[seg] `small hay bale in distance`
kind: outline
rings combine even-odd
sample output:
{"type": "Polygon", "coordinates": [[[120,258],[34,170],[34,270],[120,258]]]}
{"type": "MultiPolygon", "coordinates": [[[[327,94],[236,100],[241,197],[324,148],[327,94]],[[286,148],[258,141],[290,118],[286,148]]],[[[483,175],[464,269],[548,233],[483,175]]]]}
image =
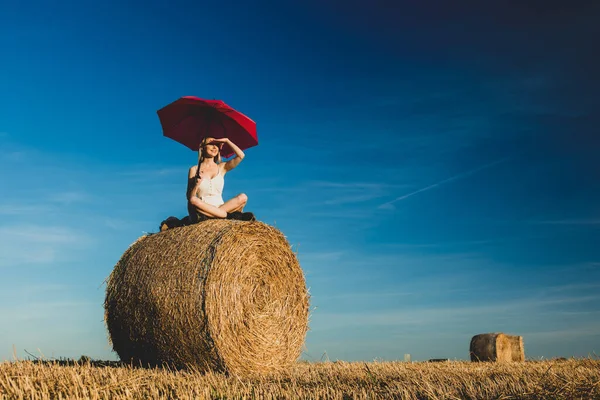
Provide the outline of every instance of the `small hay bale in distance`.
{"type": "Polygon", "coordinates": [[[181,368],[190,367],[203,371],[225,371],[238,375],[262,374],[284,370],[296,361],[300,354],[308,327],[309,297],[303,273],[295,255],[283,234],[275,228],[263,223],[226,220],[209,220],[202,223],[141,237],[127,249],[107,280],[105,304],[105,318],[113,348],[123,361],[152,365],[169,365],[181,368]]]}
{"type": "Polygon", "coordinates": [[[522,336],[510,335],[506,334],[506,337],[509,339],[511,347],[512,361],[517,362],[521,362],[525,361],[525,356],[523,338],[522,336]]]}
{"type": "Polygon", "coordinates": [[[505,362],[512,361],[512,356],[511,343],[507,335],[500,333],[487,333],[475,335],[471,340],[470,345],[470,357],[471,361],[482,361],[505,362]]]}

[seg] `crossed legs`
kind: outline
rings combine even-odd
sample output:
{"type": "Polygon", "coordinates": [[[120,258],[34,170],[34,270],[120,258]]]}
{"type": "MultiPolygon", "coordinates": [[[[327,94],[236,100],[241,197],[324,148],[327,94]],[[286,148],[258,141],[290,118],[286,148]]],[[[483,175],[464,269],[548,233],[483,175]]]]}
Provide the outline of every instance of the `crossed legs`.
{"type": "Polygon", "coordinates": [[[236,211],[242,211],[248,200],[247,194],[241,193],[226,202],[218,207],[206,203],[194,196],[191,197],[190,202],[198,212],[212,218],[227,218],[227,214],[236,211]]]}

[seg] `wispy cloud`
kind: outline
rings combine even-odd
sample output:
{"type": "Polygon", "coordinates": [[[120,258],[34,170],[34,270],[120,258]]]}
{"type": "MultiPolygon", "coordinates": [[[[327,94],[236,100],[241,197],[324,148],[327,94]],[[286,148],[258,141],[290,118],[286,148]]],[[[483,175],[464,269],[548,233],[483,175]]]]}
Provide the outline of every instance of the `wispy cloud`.
{"type": "Polygon", "coordinates": [[[322,204],[329,206],[333,206],[356,203],[363,203],[368,201],[386,196],[390,190],[398,189],[409,185],[398,185],[381,182],[349,182],[327,181],[309,181],[304,184],[310,190],[318,190],[323,200],[322,204]]]}
{"type": "Polygon", "coordinates": [[[6,203],[4,204],[0,204],[0,215],[9,215],[13,216],[26,215],[34,215],[37,213],[42,213],[46,210],[48,210],[48,205],[33,205],[13,203],[6,203]]]}
{"type": "MultiPolygon", "coordinates": [[[[292,183],[294,184],[269,182],[267,186],[258,184],[252,189],[252,193],[272,193],[272,196],[286,195],[294,197],[293,207],[297,208],[310,209],[303,215],[317,216],[324,207],[327,211],[321,216],[336,218],[335,209],[343,210],[338,216],[353,218],[359,218],[363,215],[367,215],[369,210],[363,207],[362,204],[373,201],[378,202],[395,191],[409,185],[399,184],[393,184],[382,182],[369,182],[359,181],[347,182],[339,181],[310,180],[292,183]],[[350,208],[354,212],[347,212],[350,208]],[[318,210],[314,214],[313,210],[318,210]]],[[[289,199],[284,200],[289,204],[289,199]]],[[[268,200],[272,201],[273,197],[268,200]]]]}
{"type": "Polygon", "coordinates": [[[18,202],[14,201],[0,203],[0,215],[25,216],[33,216],[42,214],[47,215],[51,213],[63,213],[69,215],[67,211],[60,207],[71,205],[75,203],[87,202],[93,198],[87,192],[77,191],[52,192],[49,190],[44,190],[45,197],[46,201],[42,203],[29,201],[25,198],[18,202]]]}
{"type": "Polygon", "coordinates": [[[170,168],[158,168],[155,166],[135,166],[127,168],[127,170],[118,172],[119,176],[137,179],[154,179],[158,177],[169,177],[179,175],[184,175],[187,173],[187,169],[183,168],[170,168]]]}
{"type": "Polygon", "coordinates": [[[324,211],[318,211],[314,212],[310,211],[304,214],[307,216],[324,219],[330,220],[331,219],[359,220],[368,220],[373,218],[372,214],[367,212],[351,212],[340,210],[328,210],[324,211]]]}
{"type": "Polygon", "coordinates": [[[61,227],[48,227],[36,225],[22,225],[20,226],[0,227],[0,237],[6,238],[9,237],[16,237],[28,242],[35,243],[60,244],[75,244],[87,241],[85,236],[82,236],[80,232],[76,232],[70,229],[61,227]]]}
{"type": "Polygon", "coordinates": [[[84,202],[90,199],[92,197],[88,194],[83,192],[73,191],[67,191],[50,195],[48,199],[49,201],[65,205],[69,205],[73,203],[84,202]]]}
{"type": "Polygon", "coordinates": [[[538,299],[530,298],[516,299],[509,301],[495,303],[464,306],[404,308],[383,311],[373,310],[366,310],[359,312],[314,313],[312,319],[321,319],[328,322],[322,325],[324,330],[370,325],[375,326],[388,326],[425,325],[438,326],[450,321],[454,323],[458,320],[465,321],[486,319],[491,322],[495,317],[502,318],[509,318],[523,320],[533,313],[540,313],[550,308],[555,312],[557,307],[599,301],[600,295],[587,295],[585,296],[575,296],[538,299]]]}
{"type": "Polygon", "coordinates": [[[569,328],[571,329],[549,330],[546,331],[542,330],[533,330],[520,332],[520,335],[526,337],[529,342],[538,342],[547,341],[558,342],[566,340],[575,340],[587,336],[597,336],[600,331],[600,321],[592,319],[591,321],[587,321],[569,328]]]}
{"type": "Polygon", "coordinates": [[[309,252],[298,255],[303,261],[314,262],[327,262],[338,261],[342,258],[345,253],[341,251],[329,251],[325,252],[309,252]]]}
{"type": "Polygon", "coordinates": [[[411,291],[403,291],[385,292],[377,291],[375,292],[354,292],[350,293],[330,294],[322,295],[318,297],[320,301],[329,300],[338,300],[345,299],[356,300],[375,299],[379,299],[401,297],[411,296],[415,293],[411,291]]]}
{"type": "Polygon", "coordinates": [[[600,262],[589,262],[582,265],[583,269],[589,271],[600,270],[600,262]]]}
{"type": "Polygon", "coordinates": [[[24,304],[19,307],[4,307],[0,308],[0,314],[3,320],[21,322],[19,321],[38,320],[48,320],[52,318],[52,315],[57,316],[65,315],[77,309],[86,309],[99,306],[98,304],[90,301],[77,301],[71,300],[69,301],[56,301],[50,302],[46,301],[32,302],[24,304]]]}
{"type": "MultiPolygon", "coordinates": [[[[600,289],[600,283],[586,283],[584,284],[569,284],[557,286],[550,286],[546,288],[547,291],[552,292],[578,291],[592,289],[600,289]]],[[[598,265],[600,266],[600,262],[598,265]]]]}
{"type": "Polygon", "coordinates": [[[499,243],[508,240],[517,240],[520,238],[511,237],[505,238],[503,237],[496,239],[466,240],[446,241],[423,243],[397,243],[383,244],[384,248],[397,249],[428,249],[449,248],[453,248],[467,246],[479,246],[499,243]]]}
{"type": "Polygon", "coordinates": [[[132,222],[130,220],[120,219],[108,217],[101,217],[100,222],[105,226],[111,229],[116,230],[122,230],[126,229],[131,226],[132,222]]]}
{"type": "Polygon", "coordinates": [[[64,227],[49,227],[29,224],[27,225],[16,225],[0,227],[0,267],[6,267],[24,264],[48,264],[58,260],[67,259],[71,256],[73,251],[80,249],[90,244],[91,240],[85,233],[77,231],[64,227]]]}
{"type": "Polygon", "coordinates": [[[427,191],[448,183],[473,175],[481,171],[502,163],[507,161],[511,157],[507,157],[487,164],[485,164],[470,170],[453,176],[440,181],[407,194],[401,196],[391,201],[381,204],[378,208],[385,209],[393,209],[393,204],[397,202],[413,196],[419,193],[427,191]]]}
{"type": "Polygon", "coordinates": [[[588,219],[584,218],[582,219],[569,219],[549,220],[535,221],[531,221],[531,223],[536,224],[559,225],[600,225],[600,218],[590,218],[588,219]]]}
{"type": "Polygon", "coordinates": [[[313,186],[343,189],[349,189],[372,190],[381,190],[385,189],[406,187],[408,185],[402,185],[392,184],[380,182],[349,182],[327,181],[309,181],[308,184],[313,186]]]}
{"type": "Polygon", "coordinates": [[[0,151],[0,158],[5,162],[12,162],[16,163],[25,161],[26,158],[28,158],[28,154],[26,152],[22,151],[0,151]]]}
{"type": "Polygon", "coordinates": [[[324,205],[329,206],[340,205],[344,204],[359,203],[366,202],[378,198],[383,197],[383,194],[371,193],[364,194],[344,195],[328,199],[323,202],[324,205]]]}
{"type": "Polygon", "coordinates": [[[15,286],[4,288],[0,293],[0,298],[14,298],[20,295],[29,298],[37,296],[43,297],[48,295],[48,293],[59,292],[67,292],[70,288],[69,286],[62,283],[54,283],[50,282],[38,283],[29,282],[26,286],[15,286]]]}

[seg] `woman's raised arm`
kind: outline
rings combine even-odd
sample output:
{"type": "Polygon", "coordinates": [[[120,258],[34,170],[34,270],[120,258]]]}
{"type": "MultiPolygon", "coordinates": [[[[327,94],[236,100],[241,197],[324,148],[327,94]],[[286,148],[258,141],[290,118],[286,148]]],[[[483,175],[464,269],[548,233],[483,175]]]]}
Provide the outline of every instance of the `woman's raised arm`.
{"type": "Polygon", "coordinates": [[[243,151],[234,143],[230,139],[226,138],[222,138],[220,139],[213,139],[210,143],[224,143],[230,146],[233,150],[236,156],[225,163],[224,168],[225,166],[225,171],[229,171],[235,168],[244,159],[245,155],[243,151]]]}

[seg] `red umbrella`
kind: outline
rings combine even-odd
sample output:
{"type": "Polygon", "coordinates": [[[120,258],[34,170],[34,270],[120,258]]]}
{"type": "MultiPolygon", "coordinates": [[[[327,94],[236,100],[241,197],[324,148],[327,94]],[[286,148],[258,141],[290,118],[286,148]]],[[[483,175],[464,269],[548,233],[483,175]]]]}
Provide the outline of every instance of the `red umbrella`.
{"type": "MultiPolygon", "coordinates": [[[[248,117],[232,108],[220,100],[206,100],[191,96],[184,96],[168,105],[157,111],[163,130],[163,135],[183,144],[194,151],[198,150],[203,138],[207,137],[220,138],[228,138],[243,150],[258,145],[256,123],[248,117]]],[[[220,152],[223,157],[228,157],[234,154],[233,150],[225,144],[220,152]]]]}

